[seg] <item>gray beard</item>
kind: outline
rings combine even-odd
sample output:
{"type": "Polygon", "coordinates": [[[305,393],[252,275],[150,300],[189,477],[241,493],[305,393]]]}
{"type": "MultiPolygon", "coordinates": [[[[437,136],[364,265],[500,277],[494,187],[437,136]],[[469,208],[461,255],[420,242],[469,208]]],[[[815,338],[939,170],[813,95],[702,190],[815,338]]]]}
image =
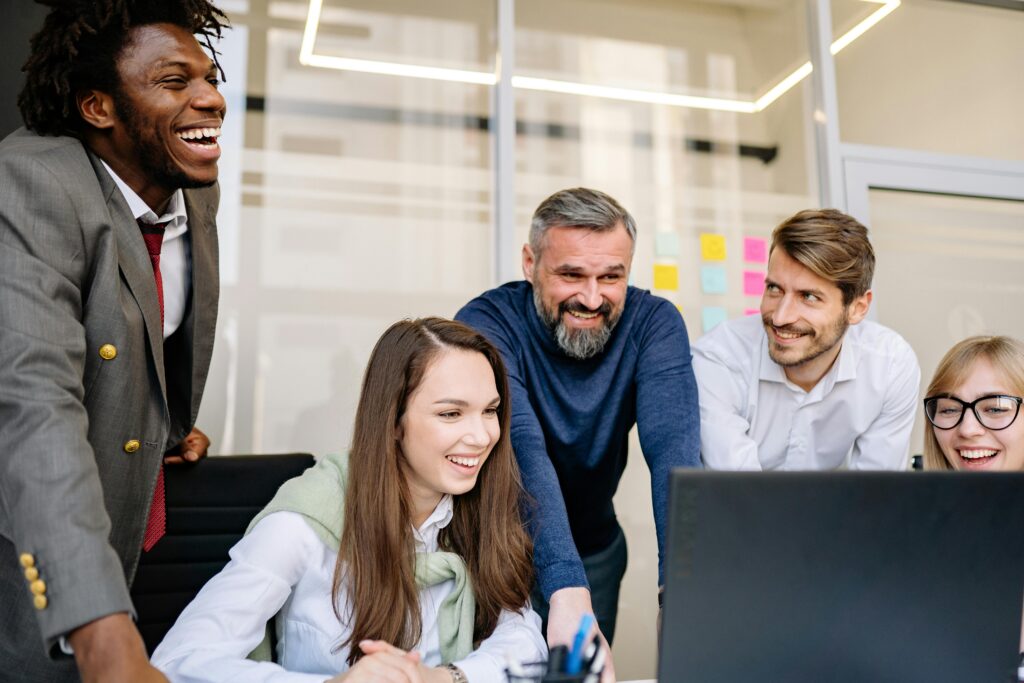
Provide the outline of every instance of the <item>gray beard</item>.
{"type": "Polygon", "coordinates": [[[542,302],[540,289],[535,286],[533,292],[536,311],[544,324],[551,331],[558,346],[569,357],[580,360],[586,360],[602,352],[609,340],[618,318],[612,319],[607,319],[605,324],[595,329],[587,329],[569,330],[562,321],[561,310],[557,311],[554,318],[547,312],[542,302]]]}

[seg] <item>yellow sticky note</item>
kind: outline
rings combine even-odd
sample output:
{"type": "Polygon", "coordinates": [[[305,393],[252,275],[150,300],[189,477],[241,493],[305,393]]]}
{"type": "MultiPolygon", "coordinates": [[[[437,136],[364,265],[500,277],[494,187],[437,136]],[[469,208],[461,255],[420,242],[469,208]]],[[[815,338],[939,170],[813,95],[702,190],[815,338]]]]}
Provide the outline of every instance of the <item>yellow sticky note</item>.
{"type": "Polygon", "coordinates": [[[726,244],[724,235],[708,233],[701,233],[700,238],[702,259],[708,261],[724,261],[726,258],[726,244]]]}
{"type": "Polygon", "coordinates": [[[678,267],[675,265],[668,265],[656,264],[654,267],[654,289],[659,290],[667,290],[676,291],[679,287],[679,280],[678,267]]]}

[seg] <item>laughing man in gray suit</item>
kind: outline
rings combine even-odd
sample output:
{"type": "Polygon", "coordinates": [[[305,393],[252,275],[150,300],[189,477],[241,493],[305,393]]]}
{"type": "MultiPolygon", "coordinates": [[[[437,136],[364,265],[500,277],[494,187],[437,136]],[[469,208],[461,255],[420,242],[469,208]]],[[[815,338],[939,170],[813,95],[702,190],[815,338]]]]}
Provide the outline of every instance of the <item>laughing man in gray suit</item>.
{"type": "Polygon", "coordinates": [[[26,126],[0,143],[0,680],[39,681],[164,681],[164,677],[149,665],[141,639],[133,624],[129,588],[142,547],[151,547],[163,533],[162,469],[167,451],[185,441],[194,425],[212,353],[218,293],[216,232],[218,136],[226,105],[217,88],[218,68],[194,37],[219,35],[226,18],[204,0],[66,0],[56,4],[33,43],[19,104],[26,126]]]}

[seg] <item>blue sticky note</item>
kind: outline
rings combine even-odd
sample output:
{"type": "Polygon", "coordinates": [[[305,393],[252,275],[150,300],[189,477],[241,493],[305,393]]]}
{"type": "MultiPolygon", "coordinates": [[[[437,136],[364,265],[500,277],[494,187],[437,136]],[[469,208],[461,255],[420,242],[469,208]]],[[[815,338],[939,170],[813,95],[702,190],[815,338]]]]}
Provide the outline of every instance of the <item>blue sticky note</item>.
{"type": "Polygon", "coordinates": [[[701,267],[701,284],[702,292],[706,294],[723,294],[727,292],[727,277],[725,268],[719,266],[705,265],[701,267]]]}
{"type": "Polygon", "coordinates": [[[660,232],[655,234],[655,253],[657,257],[677,257],[680,252],[679,234],[675,232],[660,232]]]}
{"type": "Polygon", "coordinates": [[[727,318],[727,314],[725,308],[716,306],[707,306],[702,308],[702,316],[703,332],[706,333],[708,332],[720,323],[725,322],[727,318]]]}

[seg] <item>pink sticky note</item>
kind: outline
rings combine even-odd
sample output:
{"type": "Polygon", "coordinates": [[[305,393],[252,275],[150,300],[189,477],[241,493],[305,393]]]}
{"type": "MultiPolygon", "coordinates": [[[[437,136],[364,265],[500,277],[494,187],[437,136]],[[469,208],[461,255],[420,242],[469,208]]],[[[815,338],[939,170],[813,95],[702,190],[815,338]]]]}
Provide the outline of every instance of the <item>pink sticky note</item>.
{"type": "Polygon", "coordinates": [[[749,296],[761,296],[764,291],[765,286],[764,281],[765,277],[765,273],[760,271],[753,271],[745,270],[743,273],[743,294],[749,296]]]}
{"type": "Polygon", "coordinates": [[[744,312],[745,317],[746,316],[753,315],[760,315],[760,310],[756,308],[746,308],[744,312]]]}
{"type": "Polygon", "coordinates": [[[765,263],[767,259],[767,244],[766,239],[755,237],[745,237],[743,242],[744,246],[744,261],[750,263],[765,263]]]}

